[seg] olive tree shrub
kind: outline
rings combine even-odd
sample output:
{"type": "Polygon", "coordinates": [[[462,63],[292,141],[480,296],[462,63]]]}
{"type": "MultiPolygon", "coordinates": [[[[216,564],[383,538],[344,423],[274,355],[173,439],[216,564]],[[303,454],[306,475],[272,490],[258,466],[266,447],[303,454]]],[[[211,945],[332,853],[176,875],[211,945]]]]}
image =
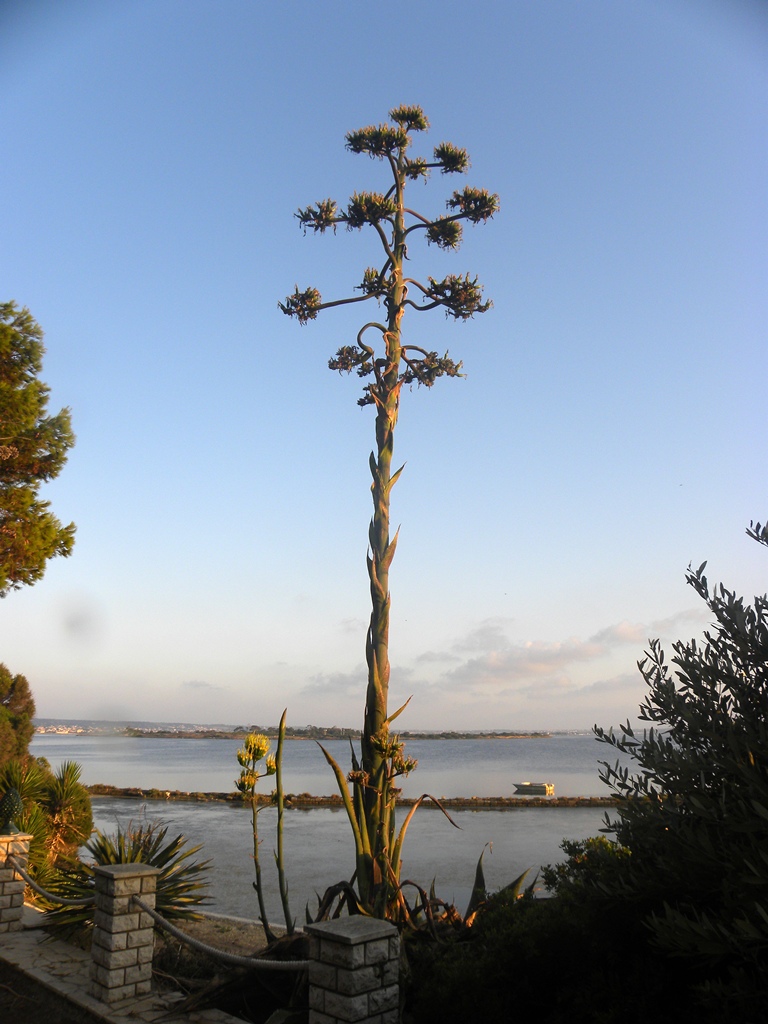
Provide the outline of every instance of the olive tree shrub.
{"type": "MultiPolygon", "coordinates": [[[[702,564],[697,570],[688,569],[687,581],[706,604],[714,619],[701,641],[675,642],[669,663],[659,642],[654,640],[639,667],[649,691],[640,709],[640,719],[651,724],[640,737],[627,722],[618,735],[595,726],[597,738],[632,758],[632,766],[603,762],[602,779],[622,798],[617,817],[607,820],[608,829],[629,855],[590,877],[592,894],[632,902],[643,912],[655,945],[667,954],[707,968],[709,997],[719,995],[738,1019],[768,987],[762,978],[768,977],[768,595],[757,596],[751,605],[721,585],[710,587],[702,564]]],[[[756,523],[747,532],[757,543],[768,547],[768,526],[756,523]]]]}

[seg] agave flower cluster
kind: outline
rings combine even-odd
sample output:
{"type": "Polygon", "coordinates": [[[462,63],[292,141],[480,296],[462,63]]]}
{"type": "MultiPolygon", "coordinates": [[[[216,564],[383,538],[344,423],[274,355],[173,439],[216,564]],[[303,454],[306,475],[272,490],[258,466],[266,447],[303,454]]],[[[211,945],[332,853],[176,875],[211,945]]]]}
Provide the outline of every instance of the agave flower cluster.
{"type": "Polygon", "coordinates": [[[253,795],[259,779],[276,774],[276,763],[274,755],[268,755],[270,741],[266,735],[258,733],[250,733],[246,737],[243,747],[237,751],[237,761],[241,768],[239,779],[235,780],[236,789],[243,794],[253,795]],[[260,772],[256,769],[256,765],[266,758],[264,765],[265,770],[260,772]]]}

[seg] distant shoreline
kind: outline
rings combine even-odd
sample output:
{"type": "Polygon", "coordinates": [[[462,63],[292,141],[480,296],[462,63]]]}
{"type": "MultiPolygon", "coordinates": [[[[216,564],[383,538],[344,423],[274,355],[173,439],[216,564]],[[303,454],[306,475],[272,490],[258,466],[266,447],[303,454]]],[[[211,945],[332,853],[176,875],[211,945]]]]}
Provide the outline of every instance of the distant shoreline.
{"type": "MultiPolygon", "coordinates": [[[[117,728],[94,727],[38,726],[34,735],[55,735],[78,736],[105,735],[134,738],[242,740],[250,732],[264,733],[271,741],[278,738],[278,727],[240,727],[230,730],[198,728],[190,729],[151,728],[128,726],[117,728]]],[[[410,730],[398,733],[403,741],[422,740],[504,740],[547,739],[552,738],[552,732],[520,732],[504,731],[482,732],[462,732],[450,731],[426,732],[410,730]]],[[[360,740],[361,731],[336,727],[326,728],[310,726],[302,728],[287,728],[285,739],[307,741],[360,740]]]]}
{"type": "MultiPolygon", "coordinates": [[[[474,733],[450,732],[428,733],[413,731],[404,731],[398,734],[402,740],[532,739],[551,738],[551,733],[474,733]]],[[[183,732],[150,730],[129,728],[121,731],[121,735],[137,738],[221,739],[228,740],[241,740],[248,734],[245,730],[222,731],[216,730],[206,730],[183,732]]],[[[315,741],[320,740],[342,740],[346,739],[359,740],[361,736],[360,731],[313,728],[309,730],[287,730],[285,740],[315,741]]],[[[270,739],[278,739],[278,729],[252,730],[261,731],[270,739]]]]}
{"type": "MultiPolygon", "coordinates": [[[[620,802],[614,797],[500,797],[463,797],[439,798],[440,805],[449,810],[469,810],[474,811],[515,809],[527,807],[551,808],[556,807],[614,807],[620,802]]],[[[237,806],[244,806],[247,802],[239,792],[191,792],[135,788],[123,788],[100,784],[86,786],[91,796],[124,799],[141,799],[157,801],[210,802],[228,803],[237,806]]],[[[317,808],[342,809],[344,804],[338,794],[327,796],[314,796],[308,793],[284,795],[286,808],[306,810],[317,808]]],[[[413,806],[418,798],[399,797],[397,801],[398,806],[413,806]]],[[[270,795],[258,794],[256,802],[269,806],[272,802],[270,795]]],[[[421,807],[438,809],[437,804],[430,800],[425,800],[421,807]]]]}

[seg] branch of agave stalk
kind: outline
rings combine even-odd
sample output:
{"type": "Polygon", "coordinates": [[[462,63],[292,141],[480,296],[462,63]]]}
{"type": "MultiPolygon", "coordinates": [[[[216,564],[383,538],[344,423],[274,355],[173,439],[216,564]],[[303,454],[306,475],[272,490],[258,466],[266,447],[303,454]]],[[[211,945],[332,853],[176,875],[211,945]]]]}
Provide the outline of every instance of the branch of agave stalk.
{"type": "Polygon", "coordinates": [[[260,841],[258,837],[258,825],[257,820],[258,814],[264,805],[258,806],[254,792],[251,799],[252,813],[253,845],[253,855],[256,879],[253,885],[256,890],[260,913],[261,921],[267,941],[271,942],[275,941],[275,937],[270,928],[264,899],[259,854],[260,841]]]}
{"type": "Polygon", "coordinates": [[[365,906],[369,905],[368,879],[371,877],[372,853],[367,829],[361,826],[357,816],[355,810],[344,773],[334,758],[319,742],[318,745],[335,776],[339,790],[353,833],[355,848],[356,871],[361,901],[365,906]]]}
{"type": "Polygon", "coordinates": [[[295,923],[291,916],[288,898],[288,889],[284,866],[283,836],[284,794],[282,780],[282,761],[283,745],[285,737],[285,725],[287,709],[284,709],[279,726],[277,747],[275,759],[276,771],[275,775],[277,814],[277,849],[274,855],[278,873],[279,890],[287,933],[293,935],[295,928],[295,923]]]}

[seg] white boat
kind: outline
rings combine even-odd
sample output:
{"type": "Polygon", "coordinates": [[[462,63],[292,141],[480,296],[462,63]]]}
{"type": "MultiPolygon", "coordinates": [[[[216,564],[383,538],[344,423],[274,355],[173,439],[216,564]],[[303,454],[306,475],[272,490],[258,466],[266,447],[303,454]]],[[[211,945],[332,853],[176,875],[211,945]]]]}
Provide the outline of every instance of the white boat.
{"type": "Polygon", "coordinates": [[[516,793],[524,795],[533,795],[554,796],[554,784],[541,782],[522,782],[524,783],[514,784],[516,793]]]}

